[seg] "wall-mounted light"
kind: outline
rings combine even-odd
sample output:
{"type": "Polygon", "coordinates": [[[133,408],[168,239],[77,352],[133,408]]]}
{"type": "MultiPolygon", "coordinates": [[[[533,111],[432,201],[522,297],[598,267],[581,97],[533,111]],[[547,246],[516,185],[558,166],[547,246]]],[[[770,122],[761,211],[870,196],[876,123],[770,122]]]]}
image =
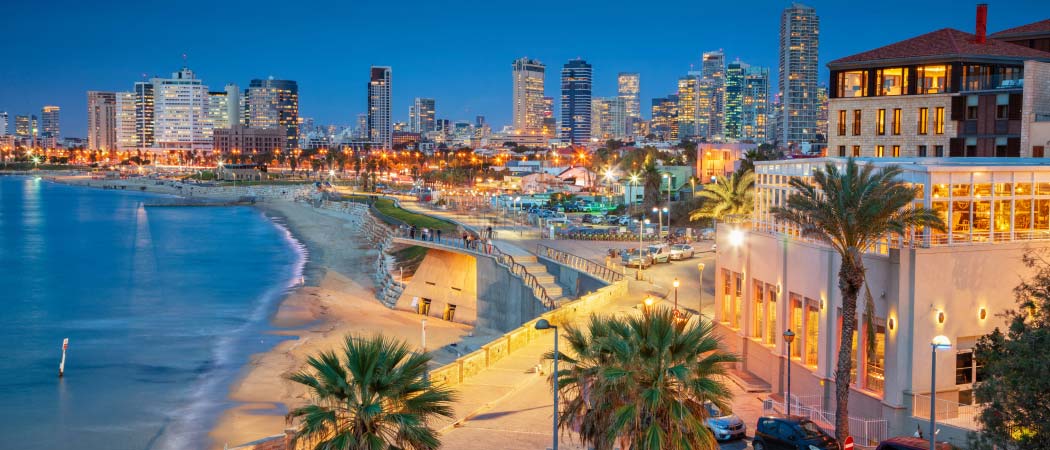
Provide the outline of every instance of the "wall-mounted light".
{"type": "Polygon", "coordinates": [[[894,317],[890,317],[889,319],[888,317],[888,327],[890,331],[891,331],[895,330],[896,326],[896,321],[894,317]]]}
{"type": "Polygon", "coordinates": [[[978,316],[980,320],[985,320],[987,317],[987,310],[985,307],[981,307],[979,310],[978,316]]]}
{"type": "Polygon", "coordinates": [[[782,292],[782,287],[780,283],[779,282],[776,286],[776,291],[777,295],[780,295],[782,292]]]}
{"type": "Polygon", "coordinates": [[[937,320],[939,324],[943,324],[945,322],[946,318],[944,311],[940,310],[938,310],[937,315],[937,320]]]}

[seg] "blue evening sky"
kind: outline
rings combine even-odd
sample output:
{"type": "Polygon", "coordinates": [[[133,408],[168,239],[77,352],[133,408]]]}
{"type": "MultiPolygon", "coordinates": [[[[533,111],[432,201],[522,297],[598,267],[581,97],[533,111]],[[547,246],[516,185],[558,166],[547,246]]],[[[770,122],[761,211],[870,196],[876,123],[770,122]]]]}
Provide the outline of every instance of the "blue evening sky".
{"type": "MultiPolygon", "coordinates": [[[[4,24],[0,31],[0,110],[9,112],[12,127],[15,114],[37,114],[45,103],[61,106],[63,136],[83,136],[86,129],[86,90],[129,90],[142,75],[169,74],[183,65],[182,54],[188,54],[188,65],[215,91],[232,81],[244,88],[250,79],[271,76],[296,80],[300,88],[300,114],[322,123],[352,124],[356,115],[364,110],[369,65],[393,66],[394,120],[406,120],[412,97],[435,97],[438,117],[458,120],[484,114],[495,129],[511,121],[511,61],[520,56],[536,57],[547,65],[547,95],[558,98],[560,68],[569,58],[583,57],[595,67],[595,96],[615,95],[617,71],[640,72],[643,111],[647,117],[651,98],[674,92],[677,78],[698,63],[702,52],[722,48],[727,58],[770,67],[775,85],[779,15],[790,1],[708,1],[540,0],[518,1],[432,0],[311,2],[260,0],[251,2],[186,0],[155,2],[136,0],[84,1],[55,0],[46,2],[11,0],[0,6],[4,24]]],[[[834,59],[945,27],[973,31],[976,2],[892,0],[874,2],[810,0],[821,18],[820,66],[834,59]]],[[[989,1],[989,32],[1050,18],[1050,4],[1043,0],[989,1]]]]}

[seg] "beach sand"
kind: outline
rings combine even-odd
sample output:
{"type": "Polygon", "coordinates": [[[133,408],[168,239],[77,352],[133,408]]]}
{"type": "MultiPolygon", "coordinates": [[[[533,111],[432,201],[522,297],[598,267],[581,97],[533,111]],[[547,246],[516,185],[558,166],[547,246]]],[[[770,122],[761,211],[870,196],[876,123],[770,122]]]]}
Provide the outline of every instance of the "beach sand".
{"type": "MultiPolygon", "coordinates": [[[[268,202],[263,209],[276,216],[306,245],[309,253],[306,271],[307,285],[297,289],[282,302],[272,320],[273,326],[291,329],[274,332],[291,337],[270,351],[253,356],[243,375],[232,387],[230,398],[238,404],[224,413],[210,434],[214,448],[221,449],[225,443],[233,446],[281,433],[286,426],[284,415],[289,410],[302,405],[308,398],[306,391],[285,378],[305,368],[306,358],[319,352],[338,349],[347,335],[380,333],[406,341],[411,347],[419,348],[421,341],[420,317],[410,312],[389,309],[376,300],[371,275],[376,251],[336,214],[289,202],[268,202]]],[[[427,322],[427,345],[432,349],[461,341],[472,329],[467,325],[432,319],[427,322]]]]}

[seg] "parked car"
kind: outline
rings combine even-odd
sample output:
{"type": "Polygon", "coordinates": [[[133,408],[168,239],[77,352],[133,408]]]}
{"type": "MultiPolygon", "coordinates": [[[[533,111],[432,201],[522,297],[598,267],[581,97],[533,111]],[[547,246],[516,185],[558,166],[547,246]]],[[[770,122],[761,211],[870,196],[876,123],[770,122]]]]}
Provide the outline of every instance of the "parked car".
{"type": "Polygon", "coordinates": [[[607,214],[604,218],[605,221],[611,224],[618,224],[620,219],[618,215],[614,214],[607,214]]]}
{"type": "Polygon", "coordinates": [[[653,259],[646,250],[639,251],[639,249],[632,249],[622,253],[621,260],[622,264],[628,267],[636,267],[647,268],[653,264],[653,259]]]}
{"type": "MultiPolygon", "coordinates": [[[[930,447],[930,442],[925,439],[913,437],[894,437],[880,442],[876,450],[928,450],[930,447]]],[[[952,447],[949,443],[937,443],[936,450],[952,450],[952,447]]]]}
{"type": "Polygon", "coordinates": [[[688,244],[674,244],[670,246],[670,260],[680,260],[689,259],[694,257],[694,250],[692,246],[688,244]]]}
{"type": "Polygon", "coordinates": [[[814,422],[799,416],[766,416],[759,418],[752,444],[753,450],[840,450],[839,445],[835,439],[820,429],[814,422]]]}
{"type": "Polygon", "coordinates": [[[568,224],[572,222],[563,214],[557,214],[545,220],[549,224],[568,224]]]}
{"type": "Polygon", "coordinates": [[[654,264],[657,263],[662,262],[666,263],[670,261],[670,247],[666,244],[653,244],[648,247],[649,254],[652,259],[654,264]]]}
{"type": "Polygon", "coordinates": [[[711,402],[705,402],[704,406],[708,413],[708,418],[705,422],[706,427],[709,429],[717,440],[721,441],[744,437],[746,434],[746,426],[742,420],[736,415],[728,411],[723,411],[711,402]]]}
{"type": "Polygon", "coordinates": [[[627,226],[632,225],[633,221],[631,217],[627,215],[626,215],[619,217],[619,225],[623,226],[627,226]]]}
{"type": "Polygon", "coordinates": [[[582,219],[582,223],[600,224],[603,222],[603,218],[601,216],[589,214],[585,214],[582,219]]]}

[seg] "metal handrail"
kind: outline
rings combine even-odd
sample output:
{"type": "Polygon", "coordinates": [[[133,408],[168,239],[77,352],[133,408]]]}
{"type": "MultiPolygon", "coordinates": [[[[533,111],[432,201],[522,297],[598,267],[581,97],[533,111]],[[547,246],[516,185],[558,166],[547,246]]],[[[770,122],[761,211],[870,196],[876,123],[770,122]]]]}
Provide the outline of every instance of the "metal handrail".
{"type": "Polygon", "coordinates": [[[623,279],[624,275],[620,272],[614,270],[604,265],[577,255],[549,247],[543,244],[537,244],[537,253],[541,256],[554,261],[577,269],[587,273],[607,282],[614,283],[623,279]]]}

